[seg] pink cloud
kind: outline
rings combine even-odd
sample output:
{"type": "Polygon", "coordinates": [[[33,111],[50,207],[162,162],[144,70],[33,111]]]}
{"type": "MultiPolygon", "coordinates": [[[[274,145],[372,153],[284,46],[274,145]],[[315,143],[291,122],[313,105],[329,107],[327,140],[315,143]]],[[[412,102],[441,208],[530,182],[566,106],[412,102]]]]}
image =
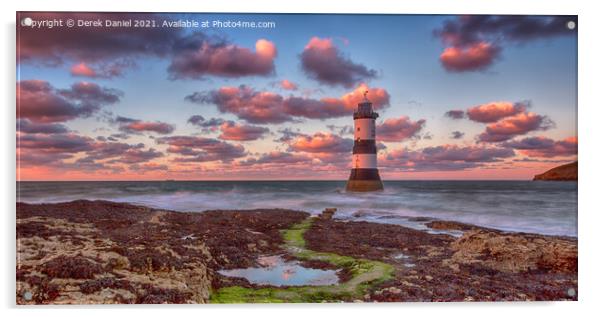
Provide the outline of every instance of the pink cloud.
{"type": "Polygon", "coordinates": [[[298,88],[297,84],[294,83],[286,79],[285,79],[280,82],[280,87],[286,90],[297,90],[298,88]]]}
{"type": "Polygon", "coordinates": [[[115,62],[92,65],[82,62],[73,65],[70,70],[71,75],[77,77],[100,78],[104,78],[109,79],[115,77],[122,76],[126,68],[134,67],[134,63],[126,61],[119,61],[115,62]]]}
{"type": "Polygon", "coordinates": [[[175,128],[174,125],[162,122],[157,121],[153,122],[144,121],[128,118],[122,117],[118,117],[114,120],[119,126],[119,130],[126,133],[152,132],[160,134],[169,134],[173,132],[175,128]]]}
{"type": "Polygon", "coordinates": [[[274,43],[264,39],[259,39],[255,45],[255,51],[232,44],[226,44],[214,41],[201,34],[193,34],[189,40],[186,40],[189,45],[180,49],[173,58],[168,70],[173,78],[178,79],[199,79],[206,75],[211,75],[225,77],[236,77],[258,75],[264,76],[274,73],[274,60],[277,55],[277,50],[274,43]]]}
{"type": "Polygon", "coordinates": [[[518,135],[522,135],[533,131],[542,130],[546,130],[552,127],[554,124],[548,117],[529,112],[524,113],[519,113],[513,116],[504,118],[499,121],[487,125],[486,130],[478,136],[478,139],[483,142],[499,142],[508,140],[518,135]]]}
{"type": "Polygon", "coordinates": [[[278,94],[270,92],[259,92],[247,86],[231,87],[225,87],[204,93],[196,92],[186,97],[188,101],[204,104],[210,103],[215,104],[222,113],[232,113],[244,120],[251,123],[281,123],[289,121],[293,121],[297,118],[324,119],[351,115],[356,108],[358,103],[362,101],[364,92],[368,91],[369,98],[373,102],[375,109],[381,109],[388,106],[390,97],[386,89],[376,88],[371,88],[364,84],[360,84],[357,88],[339,98],[327,97],[320,100],[302,97],[284,97],[278,94]]]}
{"type": "Polygon", "coordinates": [[[490,66],[499,56],[501,49],[493,44],[484,42],[479,42],[466,47],[449,47],[444,49],[440,56],[440,61],[446,70],[452,72],[464,72],[469,71],[482,70],[490,66]]]}
{"type": "Polygon", "coordinates": [[[219,111],[223,113],[234,113],[241,119],[245,120],[252,123],[280,123],[292,120],[291,116],[284,112],[282,104],[284,98],[277,94],[269,92],[258,92],[247,86],[243,86],[237,87],[225,87],[206,93],[195,93],[186,97],[187,100],[197,103],[211,103],[217,105],[219,111]]]}
{"type": "Polygon", "coordinates": [[[506,142],[503,146],[515,149],[522,154],[531,157],[545,157],[547,158],[561,156],[570,156],[577,155],[577,150],[578,146],[577,137],[569,137],[559,141],[556,141],[552,139],[539,136],[541,137],[530,137],[519,140],[506,142]]]}
{"type": "Polygon", "coordinates": [[[118,90],[104,88],[92,83],[81,82],[73,84],[70,89],[56,89],[47,82],[40,80],[26,80],[17,83],[17,117],[32,120],[30,121],[39,123],[62,122],[74,119],[78,117],[87,117],[99,110],[102,106],[115,103],[120,100],[121,94],[118,90]]]}
{"type": "Polygon", "coordinates": [[[182,155],[174,160],[174,162],[205,162],[216,161],[229,162],[237,158],[246,156],[245,148],[241,145],[235,145],[222,141],[210,138],[191,136],[171,136],[156,139],[157,144],[166,144],[169,146],[166,152],[182,155]]]}
{"type": "Polygon", "coordinates": [[[72,132],[64,132],[60,131],[56,133],[39,133],[19,132],[18,136],[17,149],[18,154],[17,158],[18,164],[28,167],[44,166],[56,169],[73,171],[84,170],[104,170],[111,171],[123,170],[122,164],[130,164],[146,162],[164,155],[152,148],[145,150],[143,144],[130,144],[115,142],[98,141],[86,136],[81,136],[72,132]],[[75,157],[76,161],[66,161],[75,157]]]}
{"type": "Polygon", "coordinates": [[[501,101],[503,102],[493,102],[476,106],[468,109],[466,113],[469,119],[473,121],[484,123],[488,123],[495,122],[503,118],[515,115],[526,111],[529,103],[519,102],[515,103],[507,102],[501,101]]]}
{"type": "Polygon", "coordinates": [[[312,78],[322,83],[330,85],[341,85],[348,88],[362,81],[376,77],[376,71],[368,68],[361,64],[355,63],[343,55],[333,43],[332,39],[326,38],[312,37],[305,47],[301,55],[301,61],[303,70],[312,78]]]}
{"type": "Polygon", "coordinates": [[[83,62],[72,66],[71,70],[71,74],[75,76],[92,77],[96,77],[97,75],[96,71],[87,65],[87,64],[83,62]]]}
{"type": "Polygon", "coordinates": [[[506,148],[475,146],[462,146],[445,144],[440,146],[428,147],[417,151],[405,149],[399,149],[391,151],[379,157],[379,165],[391,170],[420,171],[447,171],[471,169],[483,166],[488,163],[498,162],[506,158],[514,156],[514,150],[506,148]]]}
{"type": "Polygon", "coordinates": [[[534,39],[565,35],[576,35],[575,30],[570,30],[565,26],[568,21],[575,20],[576,16],[563,16],[547,17],[506,15],[502,16],[480,15],[470,16],[465,15],[444,21],[443,26],[434,31],[435,36],[439,37],[446,47],[440,57],[440,61],[446,70],[452,72],[460,72],[484,70],[493,64],[496,59],[501,55],[502,46],[508,44],[525,43],[534,39]]]}
{"type": "Polygon", "coordinates": [[[423,119],[416,121],[411,121],[408,116],[403,116],[398,118],[391,118],[386,120],[381,124],[377,125],[376,130],[377,139],[382,141],[393,142],[399,142],[416,136],[422,129],[427,121],[423,119]]]}
{"type": "Polygon", "coordinates": [[[350,153],[353,146],[353,140],[344,138],[334,134],[318,132],[313,135],[298,135],[288,143],[291,150],[299,152],[322,153],[350,153]]]}
{"type": "Polygon", "coordinates": [[[218,137],[223,140],[244,141],[249,141],[256,140],[262,137],[266,133],[270,130],[267,128],[256,126],[240,124],[231,121],[227,121],[222,123],[220,127],[221,135],[218,137]]]}

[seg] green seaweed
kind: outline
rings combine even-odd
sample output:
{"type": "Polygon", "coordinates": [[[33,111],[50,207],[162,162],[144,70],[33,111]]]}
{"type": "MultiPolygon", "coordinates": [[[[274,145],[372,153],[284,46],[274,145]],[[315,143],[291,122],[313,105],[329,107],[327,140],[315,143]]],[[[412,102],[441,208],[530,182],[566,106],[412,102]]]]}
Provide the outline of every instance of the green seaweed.
{"type": "Polygon", "coordinates": [[[331,253],[309,250],[305,248],[304,233],[312,226],[313,218],[308,217],[303,221],[282,232],[285,247],[290,254],[301,260],[318,260],[328,262],[342,268],[348,269],[352,273],[352,278],[344,283],[330,286],[271,287],[253,288],[247,288],[238,286],[226,287],[216,290],[211,294],[210,301],[214,303],[250,303],[321,302],[348,301],[361,298],[370,285],[379,284],[393,277],[394,268],[390,265],[382,262],[355,258],[331,253]]]}

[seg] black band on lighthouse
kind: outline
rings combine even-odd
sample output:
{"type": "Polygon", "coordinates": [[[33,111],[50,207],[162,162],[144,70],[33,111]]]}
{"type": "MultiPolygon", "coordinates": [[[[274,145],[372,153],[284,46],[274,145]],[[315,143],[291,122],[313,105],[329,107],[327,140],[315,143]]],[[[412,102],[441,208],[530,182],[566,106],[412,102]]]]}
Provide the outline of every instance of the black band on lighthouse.
{"type": "Polygon", "coordinates": [[[371,180],[380,181],[380,179],[379,172],[377,168],[355,168],[357,169],[352,169],[351,172],[349,180],[371,180]]]}
{"type": "Polygon", "coordinates": [[[353,148],[353,154],[376,154],[377,150],[375,140],[355,140],[353,148]]]}

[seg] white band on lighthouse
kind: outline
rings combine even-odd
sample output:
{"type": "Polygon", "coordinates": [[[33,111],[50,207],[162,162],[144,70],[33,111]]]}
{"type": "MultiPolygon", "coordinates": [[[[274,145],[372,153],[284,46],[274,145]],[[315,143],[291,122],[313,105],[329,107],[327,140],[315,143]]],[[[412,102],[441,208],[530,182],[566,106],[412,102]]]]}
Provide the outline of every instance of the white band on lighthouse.
{"type": "Polygon", "coordinates": [[[362,140],[374,140],[375,136],[375,129],[374,120],[370,118],[364,119],[358,119],[354,120],[355,127],[354,136],[355,141],[359,139],[362,140]]]}

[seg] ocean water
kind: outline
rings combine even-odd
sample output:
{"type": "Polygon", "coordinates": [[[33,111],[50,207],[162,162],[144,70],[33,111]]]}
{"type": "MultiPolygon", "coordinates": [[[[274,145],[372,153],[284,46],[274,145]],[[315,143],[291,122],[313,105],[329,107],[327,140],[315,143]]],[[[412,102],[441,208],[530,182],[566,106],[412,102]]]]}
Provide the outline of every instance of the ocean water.
{"type": "Polygon", "coordinates": [[[319,213],[326,207],[338,207],[337,218],[401,224],[426,230],[423,222],[415,221],[414,217],[427,217],[464,222],[509,231],[528,232],[555,235],[577,236],[577,182],[491,181],[385,181],[385,191],[369,193],[346,193],[344,181],[162,181],[126,182],[17,182],[17,201],[33,203],[70,201],[78,199],[99,199],[140,204],[152,207],[183,211],[201,212],[205,210],[226,209],[283,208],[319,213]]]}

